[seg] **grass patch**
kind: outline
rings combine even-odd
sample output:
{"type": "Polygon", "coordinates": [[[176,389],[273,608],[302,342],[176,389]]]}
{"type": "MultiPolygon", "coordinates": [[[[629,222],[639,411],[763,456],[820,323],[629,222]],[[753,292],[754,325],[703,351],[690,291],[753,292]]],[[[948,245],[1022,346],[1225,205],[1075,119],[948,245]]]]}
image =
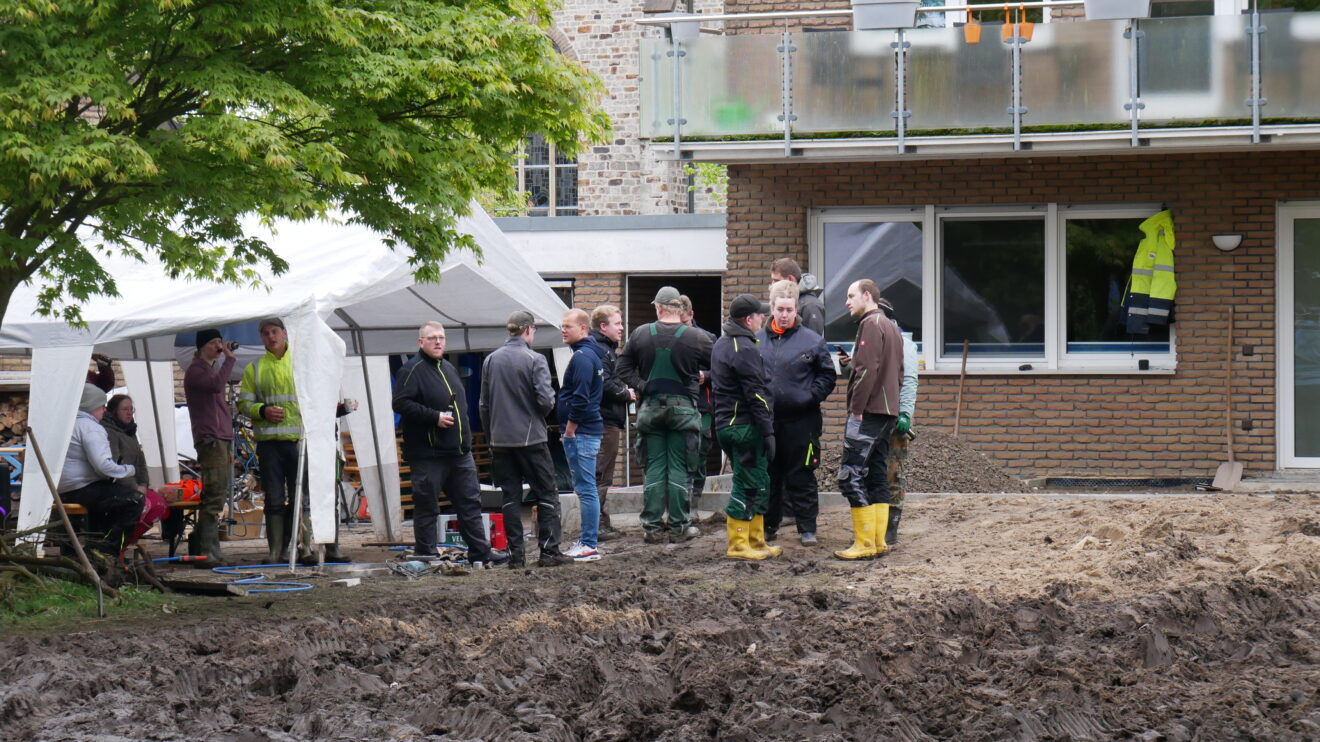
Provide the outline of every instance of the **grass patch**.
{"type": "MultiPolygon", "coordinates": [[[[23,579],[13,586],[4,602],[0,602],[0,626],[15,628],[56,628],[87,619],[97,619],[96,591],[90,586],[82,583],[46,578],[42,587],[23,579]]],[[[159,613],[177,602],[179,596],[162,594],[148,587],[123,586],[117,599],[105,598],[107,618],[117,619],[150,613],[159,613]]]]}

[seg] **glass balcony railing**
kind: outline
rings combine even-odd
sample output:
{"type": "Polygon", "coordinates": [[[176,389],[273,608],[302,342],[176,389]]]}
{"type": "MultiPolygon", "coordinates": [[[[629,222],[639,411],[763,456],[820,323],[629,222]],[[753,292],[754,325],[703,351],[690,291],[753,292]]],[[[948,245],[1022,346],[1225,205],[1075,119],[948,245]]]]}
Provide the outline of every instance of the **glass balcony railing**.
{"type": "Polygon", "coordinates": [[[1252,15],[1147,19],[1135,22],[1136,41],[1132,41],[1129,21],[1061,22],[1035,25],[1029,38],[1003,38],[1000,25],[984,25],[975,44],[961,27],[889,31],[776,33],[764,35],[703,36],[676,49],[668,39],[645,39],[641,47],[643,137],[692,139],[856,137],[1110,129],[1219,125],[1228,123],[1320,121],[1320,13],[1262,13],[1254,45],[1252,15]]]}

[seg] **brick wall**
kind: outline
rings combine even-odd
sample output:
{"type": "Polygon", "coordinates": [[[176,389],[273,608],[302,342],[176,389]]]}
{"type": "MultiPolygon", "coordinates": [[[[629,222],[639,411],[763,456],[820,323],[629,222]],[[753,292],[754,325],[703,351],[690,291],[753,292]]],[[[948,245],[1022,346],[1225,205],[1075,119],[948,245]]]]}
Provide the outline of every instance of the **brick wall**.
{"type": "MultiPolygon", "coordinates": [[[[1275,205],[1278,200],[1320,198],[1320,152],[1255,152],[1247,154],[1201,154],[1074,158],[1046,157],[923,162],[735,165],[730,170],[726,299],[741,291],[763,291],[771,259],[790,254],[806,265],[808,210],[814,207],[848,206],[1167,202],[1177,220],[1178,368],[1174,376],[971,376],[967,379],[961,422],[963,437],[1019,475],[1081,473],[1096,475],[1209,476],[1224,456],[1224,364],[1227,303],[1237,306],[1233,394],[1236,450],[1250,472],[1275,468],[1275,205]],[[1232,253],[1219,253],[1209,241],[1212,233],[1242,233],[1243,245],[1232,253]],[[1241,347],[1253,344],[1255,355],[1243,357],[1241,347]],[[1243,432],[1240,423],[1250,418],[1255,429],[1243,432]]],[[[918,402],[917,428],[951,430],[958,378],[924,375],[918,402]]],[[[834,440],[841,434],[843,384],[827,408],[834,440]]]]}
{"type": "MultiPolygon", "coordinates": [[[[554,15],[554,37],[559,48],[601,79],[607,94],[601,104],[612,120],[613,130],[609,142],[591,146],[579,156],[579,213],[584,216],[688,213],[687,178],[678,162],[660,159],[640,137],[640,82],[639,41],[644,37],[661,37],[663,30],[635,25],[634,20],[643,17],[640,0],[567,0],[554,15]]],[[[696,213],[714,213],[722,210],[704,191],[697,194],[696,213]]],[[[694,4],[696,12],[710,14],[720,12],[722,3],[702,0],[694,4]]]]}

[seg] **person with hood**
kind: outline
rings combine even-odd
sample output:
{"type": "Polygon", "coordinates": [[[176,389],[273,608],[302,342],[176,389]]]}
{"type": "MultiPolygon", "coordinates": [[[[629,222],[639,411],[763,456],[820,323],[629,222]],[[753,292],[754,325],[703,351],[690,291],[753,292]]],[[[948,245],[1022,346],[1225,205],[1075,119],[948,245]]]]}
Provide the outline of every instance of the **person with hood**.
{"type": "Polygon", "coordinates": [[[804,273],[798,283],[799,294],[797,314],[802,326],[810,329],[824,337],[825,319],[824,305],[821,296],[823,290],[816,276],[810,273],[804,273]]]}
{"type": "Polygon", "coordinates": [[[846,307],[858,325],[855,348],[849,368],[850,375],[846,399],[847,419],[838,480],[841,492],[850,504],[855,541],[848,549],[834,552],[837,558],[845,560],[871,559],[886,552],[885,537],[891,500],[886,466],[891,439],[900,412],[899,395],[903,370],[903,343],[898,328],[879,308],[880,292],[873,280],[863,278],[849,286],[846,307]]]}
{"type": "Polygon", "coordinates": [[[226,343],[217,329],[203,329],[196,333],[196,352],[184,375],[184,390],[202,482],[201,500],[197,520],[190,543],[190,554],[207,556],[206,563],[216,564],[225,562],[219,540],[218,524],[227,497],[233,486],[233,450],[234,432],[231,408],[226,398],[227,384],[236,361],[235,343],[226,343]]]}
{"type": "Polygon", "coordinates": [[[701,369],[710,365],[711,338],[682,324],[680,292],[672,286],[663,286],[653,299],[658,321],[635,328],[619,357],[617,367],[620,378],[637,391],[641,400],[637,423],[646,462],[643,509],[641,519],[645,542],[683,541],[693,537],[688,529],[691,471],[698,447],[700,415],[696,405],[701,369]],[[669,522],[661,523],[667,510],[669,522]]]}
{"type": "Polygon", "coordinates": [[[559,551],[561,537],[560,500],[550,451],[545,417],[554,408],[554,393],[546,357],[532,348],[536,331],[536,320],[530,312],[519,310],[511,314],[506,323],[509,339],[485,359],[482,368],[479,413],[492,453],[492,479],[502,492],[502,510],[509,547],[509,568],[523,568],[526,562],[522,518],[523,482],[528,482],[537,507],[537,541],[540,566],[559,566],[568,562],[559,551]]]}
{"type": "Polygon", "coordinates": [[[446,337],[442,323],[429,320],[419,328],[419,352],[402,365],[396,377],[392,407],[400,415],[403,438],[402,453],[412,472],[415,553],[419,556],[437,556],[439,495],[443,491],[456,509],[459,533],[466,544],[468,561],[500,566],[510,559],[506,552],[492,549],[483,526],[477,470],[472,454],[472,427],[468,412],[466,392],[457,369],[443,357],[446,337]]]}
{"type": "Polygon", "coordinates": [[[117,462],[133,464],[134,475],[116,480],[119,484],[134,489],[143,496],[144,503],[139,523],[126,541],[126,546],[133,543],[168,512],[168,504],[162,496],[149,488],[148,471],[145,453],[137,437],[137,425],[134,418],[135,412],[133,401],[128,395],[119,394],[112,396],[106,406],[106,411],[100,422],[105,427],[109,441],[112,459],[117,462]]]}
{"type": "Polygon", "coordinates": [[[608,541],[621,535],[612,526],[606,508],[608,490],[613,483],[620,445],[628,417],[628,404],[636,401],[636,393],[621,380],[617,372],[617,352],[624,330],[621,312],[617,306],[607,304],[596,307],[591,314],[591,336],[604,351],[602,359],[604,372],[601,411],[604,432],[596,464],[596,483],[600,504],[600,518],[599,541],[608,541]]]}
{"type": "Polygon", "coordinates": [[[121,463],[114,459],[107,429],[100,423],[106,412],[106,392],[91,384],[84,383],[72,435],[57,488],[63,503],[83,505],[88,511],[91,529],[100,536],[88,543],[90,549],[100,552],[108,558],[117,559],[135,530],[143,509],[144,497],[135,487],[121,483],[125,478],[135,482],[136,469],[134,465],[121,463]]]}
{"type": "Polygon", "coordinates": [[[563,377],[558,397],[557,416],[561,426],[561,439],[572,477],[574,489],[579,499],[581,530],[579,538],[564,554],[570,558],[583,562],[599,560],[598,539],[600,508],[596,487],[596,461],[604,431],[601,407],[603,388],[603,358],[606,352],[590,335],[590,317],[584,310],[574,308],[565,313],[561,323],[561,339],[574,350],[563,377]]]}
{"type": "Polygon", "coordinates": [[[803,546],[816,546],[816,529],[819,506],[818,488],[814,472],[820,462],[820,438],[823,426],[821,406],[836,386],[836,372],[824,340],[818,333],[804,326],[796,311],[799,285],[785,279],[772,285],[770,292],[772,319],[757,333],[758,344],[772,382],[775,453],[769,464],[770,498],[765,520],[766,541],[773,541],[786,512],[794,520],[803,546]]]}
{"type": "Polygon", "coordinates": [[[764,536],[764,515],[768,507],[769,495],[768,461],[774,458],[776,445],[773,422],[773,400],[764,359],[757,347],[757,333],[770,309],[753,295],[743,294],[733,299],[729,307],[729,317],[711,355],[712,396],[716,437],[732,465],[732,482],[730,498],[725,510],[728,543],[725,557],[755,561],[780,555],[781,549],[767,545],[764,536]]]}

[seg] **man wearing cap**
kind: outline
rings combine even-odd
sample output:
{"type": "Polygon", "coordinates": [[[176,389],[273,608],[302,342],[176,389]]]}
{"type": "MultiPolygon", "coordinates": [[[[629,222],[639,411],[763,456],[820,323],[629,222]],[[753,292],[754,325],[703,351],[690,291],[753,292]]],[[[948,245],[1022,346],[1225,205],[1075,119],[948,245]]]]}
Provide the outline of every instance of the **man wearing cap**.
{"type": "Polygon", "coordinates": [[[483,527],[477,469],[471,452],[472,434],[465,390],[457,369],[443,357],[446,339],[445,328],[438,322],[427,322],[419,328],[419,352],[400,367],[396,380],[392,409],[402,417],[403,455],[411,466],[413,491],[415,551],[418,556],[437,555],[439,496],[442,491],[456,509],[459,532],[468,548],[467,556],[471,562],[503,564],[510,559],[506,552],[492,550],[483,527]]]}
{"type": "Polygon", "coordinates": [[[815,471],[820,461],[820,440],[823,422],[821,406],[836,386],[835,368],[822,336],[803,325],[796,312],[799,284],[783,280],[772,284],[770,291],[772,318],[758,334],[759,348],[772,381],[774,429],[777,452],[770,462],[770,498],[765,520],[766,539],[772,542],[786,512],[794,520],[803,546],[815,546],[819,503],[815,471]]]}
{"type": "Polygon", "coordinates": [[[135,474],[134,466],[113,461],[107,430],[99,423],[106,411],[106,394],[93,384],[84,383],[70,443],[57,488],[63,503],[83,505],[89,512],[91,528],[101,536],[88,544],[89,548],[102,552],[108,557],[117,559],[128,537],[132,534],[141,516],[144,498],[136,489],[115,481],[135,474]]]}
{"type": "Polygon", "coordinates": [[[841,492],[850,505],[854,531],[854,542],[848,549],[834,552],[836,557],[846,560],[871,559],[886,552],[885,536],[891,499],[886,462],[891,439],[900,409],[899,395],[903,370],[903,342],[897,326],[885,316],[878,306],[881,297],[874,281],[864,278],[849,286],[846,303],[847,309],[859,325],[850,367],[844,445],[838,477],[841,492]]]}
{"type": "Polygon", "coordinates": [[[728,541],[726,556],[733,559],[759,560],[780,555],[782,550],[764,543],[764,518],[769,498],[768,462],[775,454],[773,403],[765,362],[757,346],[757,335],[770,308],[754,296],[742,293],[729,304],[729,319],[722,327],[722,336],[715,344],[711,360],[712,394],[716,437],[733,467],[731,494],[725,510],[728,541]]]}
{"type": "Polygon", "coordinates": [[[224,341],[219,330],[208,329],[197,332],[195,355],[184,376],[184,390],[202,482],[201,501],[196,526],[188,549],[193,556],[206,556],[208,565],[223,563],[218,530],[219,519],[228,493],[232,487],[233,469],[232,450],[233,436],[232,413],[226,398],[226,385],[236,361],[232,344],[224,341]],[[217,369],[215,363],[222,355],[226,357],[217,369]]]}
{"type": "Polygon", "coordinates": [[[697,454],[700,417],[695,403],[701,369],[709,365],[712,343],[704,333],[694,332],[682,323],[680,293],[675,287],[665,286],[660,289],[653,302],[657,313],[657,321],[637,328],[618,357],[617,369],[619,377],[638,392],[641,402],[637,423],[647,460],[644,490],[644,506],[640,517],[647,543],[687,540],[690,475],[697,454]],[[667,523],[661,520],[668,511],[667,523]]]}
{"type": "Polygon", "coordinates": [[[509,567],[514,569],[526,566],[522,519],[523,483],[528,482],[537,507],[537,546],[540,566],[557,566],[570,561],[559,552],[561,533],[560,500],[547,438],[546,416],[554,406],[555,398],[547,362],[544,356],[531,348],[537,330],[532,313],[520,309],[511,314],[505,324],[510,338],[484,360],[482,368],[479,412],[492,452],[492,478],[503,494],[502,510],[509,547],[509,567]]]}

